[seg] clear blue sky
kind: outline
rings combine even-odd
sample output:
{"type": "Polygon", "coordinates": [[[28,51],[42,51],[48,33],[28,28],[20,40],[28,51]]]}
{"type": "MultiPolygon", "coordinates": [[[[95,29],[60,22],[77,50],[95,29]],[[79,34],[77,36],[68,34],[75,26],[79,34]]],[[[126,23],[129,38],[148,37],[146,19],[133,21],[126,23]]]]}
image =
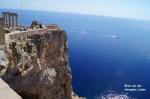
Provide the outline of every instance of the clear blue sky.
{"type": "Polygon", "coordinates": [[[150,20],[150,0],[0,0],[0,8],[7,8],[20,9],[39,10],[50,11],[65,12],[78,13],[82,14],[101,15],[108,16],[123,17],[141,19],[146,19],[150,20]]]}

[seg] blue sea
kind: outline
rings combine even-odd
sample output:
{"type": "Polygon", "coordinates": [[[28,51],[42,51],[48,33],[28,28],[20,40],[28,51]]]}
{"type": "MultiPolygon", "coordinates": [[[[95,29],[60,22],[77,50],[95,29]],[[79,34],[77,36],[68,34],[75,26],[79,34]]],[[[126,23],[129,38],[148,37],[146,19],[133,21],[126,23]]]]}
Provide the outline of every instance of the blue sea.
{"type": "Polygon", "coordinates": [[[64,28],[67,33],[69,46],[69,56],[70,54],[69,60],[72,71],[73,80],[72,82],[74,91],[80,96],[88,97],[86,99],[99,99],[95,96],[100,96],[110,90],[114,91],[119,94],[124,93],[131,97],[138,99],[150,99],[150,21],[143,20],[139,20],[120,18],[101,16],[84,15],[64,13],[52,12],[25,11],[13,10],[19,14],[19,23],[22,25],[30,25],[33,20],[40,20],[44,24],[57,24],[63,28],[64,28]],[[128,88],[133,88],[144,89],[146,90],[140,91],[125,91],[125,85],[128,85],[128,88]]]}

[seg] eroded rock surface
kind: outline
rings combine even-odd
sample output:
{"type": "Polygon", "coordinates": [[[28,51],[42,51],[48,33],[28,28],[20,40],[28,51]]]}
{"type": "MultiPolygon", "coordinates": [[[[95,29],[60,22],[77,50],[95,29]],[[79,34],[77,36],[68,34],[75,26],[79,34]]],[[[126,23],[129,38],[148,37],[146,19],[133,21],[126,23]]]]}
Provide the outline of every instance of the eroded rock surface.
{"type": "Polygon", "coordinates": [[[71,73],[70,67],[68,61],[68,56],[67,39],[66,34],[63,30],[51,31],[47,29],[43,29],[43,30],[31,32],[31,33],[28,31],[24,33],[11,33],[6,35],[7,40],[8,40],[4,50],[1,50],[0,53],[2,53],[3,57],[0,56],[0,70],[4,69],[4,70],[1,76],[13,89],[23,97],[23,99],[72,99],[71,73]]]}
{"type": "Polygon", "coordinates": [[[0,50],[0,76],[1,76],[6,72],[8,64],[9,63],[7,57],[6,53],[2,50],[0,50]]]}

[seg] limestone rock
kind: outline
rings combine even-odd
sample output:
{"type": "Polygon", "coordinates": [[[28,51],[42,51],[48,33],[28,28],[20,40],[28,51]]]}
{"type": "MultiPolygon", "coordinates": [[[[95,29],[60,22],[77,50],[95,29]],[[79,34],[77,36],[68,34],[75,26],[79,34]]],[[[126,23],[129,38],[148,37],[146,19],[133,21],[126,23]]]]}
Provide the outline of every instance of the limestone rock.
{"type": "Polygon", "coordinates": [[[0,76],[4,74],[7,68],[8,62],[8,60],[6,54],[3,50],[0,50],[0,76]]]}
{"type": "Polygon", "coordinates": [[[87,99],[83,97],[80,97],[76,94],[73,92],[72,93],[72,99],[87,99]]]}
{"type": "Polygon", "coordinates": [[[72,94],[71,96],[72,90],[71,81],[72,79],[71,72],[68,60],[68,56],[67,39],[66,34],[64,30],[56,30],[54,31],[46,29],[42,29],[29,32],[31,31],[26,31],[19,33],[11,33],[6,35],[7,39],[8,39],[7,43],[6,48],[5,50],[0,52],[4,59],[1,59],[3,64],[2,66],[6,68],[6,73],[3,74],[2,77],[17,93],[23,97],[23,99],[72,99],[72,94]],[[7,59],[9,63],[7,65],[7,59]]]}

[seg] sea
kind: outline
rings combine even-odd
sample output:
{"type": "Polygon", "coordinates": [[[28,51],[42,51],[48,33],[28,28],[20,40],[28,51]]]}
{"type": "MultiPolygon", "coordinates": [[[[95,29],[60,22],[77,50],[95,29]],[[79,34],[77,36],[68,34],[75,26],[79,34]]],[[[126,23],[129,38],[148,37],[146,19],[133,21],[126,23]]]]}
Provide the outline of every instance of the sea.
{"type": "MultiPolygon", "coordinates": [[[[150,99],[150,21],[146,20],[131,19],[103,16],[86,15],[69,13],[51,12],[36,11],[22,10],[10,10],[6,9],[9,11],[17,12],[19,16],[19,24],[23,26],[26,25],[31,25],[32,20],[38,20],[44,24],[56,24],[63,28],[66,32],[68,37],[69,51],[69,62],[71,67],[73,79],[72,80],[73,90],[80,96],[86,97],[88,99],[100,99],[103,94],[111,93],[112,92],[118,94],[124,94],[128,95],[132,99],[150,99]]],[[[2,9],[0,11],[7,11],[2,9]]],[[[121,99],[127,99],[125,98],[118,98],[121,99]]]]}

